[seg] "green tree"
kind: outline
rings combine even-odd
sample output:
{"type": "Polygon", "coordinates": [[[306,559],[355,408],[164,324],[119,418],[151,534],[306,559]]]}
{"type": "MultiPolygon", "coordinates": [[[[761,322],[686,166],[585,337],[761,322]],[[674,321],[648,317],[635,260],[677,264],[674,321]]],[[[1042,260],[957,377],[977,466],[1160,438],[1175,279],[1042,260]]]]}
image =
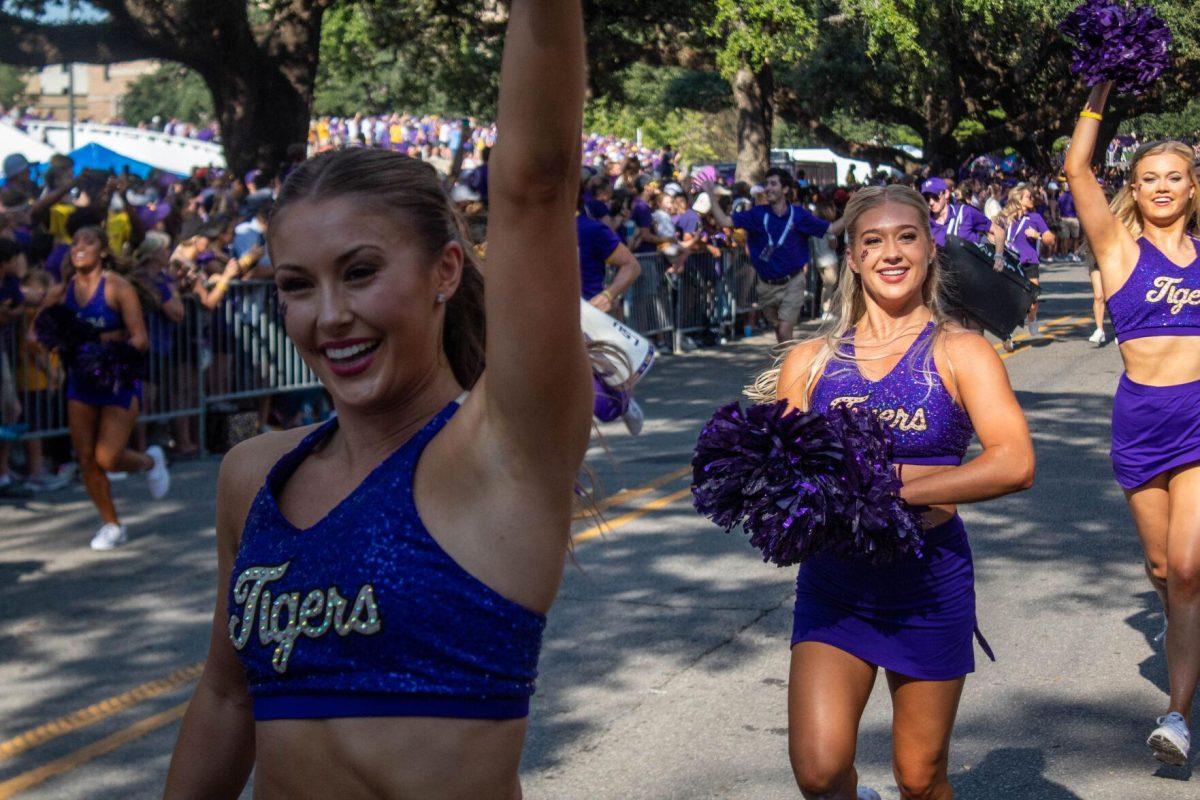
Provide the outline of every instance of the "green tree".
{"type": "MultiPolygon", "coordinates": [[[[914,166],[908,154],[840,134],[828,123],[839,111],[860,119],[907,127],[919,138],[928,163],[936,170],[957,166],[969,156],[1011,146],[1033,163],[1047,163],[1056,140],[1069,133],[1087,90],[1069,71],[1069,48],[1056,26],[1078,0],[819,0],[814,7],[822,20],[821,34],[812,58],[794,65],[779,78],[778,109],[780,116],[837,150],[872,160],[914,166]]],[[[1175,68],[1156,90],[1140,98],[1119,97],[1109,110],[1105,128],[1109,136],[1127,115],[1181,107],[1195,91],[1200,68],[1200,10],[1191,0],[1161,0],[1155,3],[1175,32],[1175,68]]]]}
{"type": "Polygon", "coordinates": [[[0,107],[7,108],[19,103],[25,94],[25,83],[28,71],[0,63],[0,107]]]}
{"type": "Polygon", "coordinates": [[[130,83],[121,101],[121,116],[129,125],[151,121],[155,116],[164,119],[174,118],[192,123],[205,123],[213,118],[212,98],[206,85],[197,73],[179,65],[163,65],[154,72],[139,77],[130,83]]]}

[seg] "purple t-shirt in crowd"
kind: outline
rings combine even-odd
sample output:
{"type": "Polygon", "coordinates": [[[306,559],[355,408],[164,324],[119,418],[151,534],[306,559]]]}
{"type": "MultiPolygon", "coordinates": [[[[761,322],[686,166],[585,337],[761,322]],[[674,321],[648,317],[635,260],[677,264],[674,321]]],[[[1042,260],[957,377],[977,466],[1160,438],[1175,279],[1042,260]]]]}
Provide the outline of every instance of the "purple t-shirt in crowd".
{"type": "Polygon", "coordinates": [[[760,277],[767,280],[777,280],[791,276],[801,271],[809,260],[808,237],[825,237],[831,223],[814,215],[801,206],[795,205],[782,215],[775,215],[770,206],[760,206],[731,215],[734,226],[747,231],[747,242],[753,265],[760,277]],[[776,246],[769,259],[763,259],[764,252],[772,242],[776,246]],[[784,236],[790,219],[792,223],[791,230],[784,236]]]}
{"type": "Polygon", "coordinates": [[[597,199],[591,195],[585,194],[583,198],[584,209],[588,217],[595,220],[600,220],[610,215],[610,210],[607,204],[603,201],[597,199]]]}
{"type": "Polygon", "coordinates": [[[1058,201],[1060,216],[1068,218],[1077,218],[1077,212],[1072,193],[1069,191],[1063,191],[1059,196],[1058,201]]]}
{"type": "Polygon", "coordinates": [[[680,236],[689,235],[697,236],[702,226],[702,221],[698,213],[692,209],[688,209],[681,214],[671,217],[674,223],[677,231],[680,236]]]}
{"type": "Polygon", "coordinates": [[[603,290],[606,271],[606,261],[615,251],[621,242],[615,233],[604,224],[589,218],[584,214],[578,214],[577,219],[577,231],[581,271],[583,299],[589,300],[603,290]]]}
{"type": "Polygon", "coordinates": [[[1037,240],[1031,239],[1026,235],[1026,230],[1032,229],[1040,235],[1050,230],[1044,219],[1038,212],[1030,212],[1009,223],[1006,236],[1006,246],[1019,254],[1021,264],[1039,264],[1038,244],[1037,240]]]}
{"type": "MultiPolygon", "coordinates": [[[[649,229],[653,233],[653,214],[648,204],[639,197],[633,201],[631,208],[631,219],[638,229],[649,229]]],[[[656,252],[656,247],[653,243],[641,242],[636,249],[636,253],[651,253],[656,252]]]]}
{"type": "Polygon", "coordinates": [[[981,211],[969,204],[956,204],[950,203],[948,207],[947,219],[944,223],[937,222],[931,215],[930,224],[935,243],[940,247],[945,246],[947,235],[953,235],[972,243],[976,243],[982,240],[990,230],[990,221],[981,211]]]}

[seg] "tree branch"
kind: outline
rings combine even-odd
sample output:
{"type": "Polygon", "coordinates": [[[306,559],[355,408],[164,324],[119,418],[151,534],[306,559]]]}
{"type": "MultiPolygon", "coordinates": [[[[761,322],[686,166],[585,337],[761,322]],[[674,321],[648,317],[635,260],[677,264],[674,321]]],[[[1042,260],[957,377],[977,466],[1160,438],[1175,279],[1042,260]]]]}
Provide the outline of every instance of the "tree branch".
{"type": "Polygon", "coordinates": [[[152,39],[145,37],[138,26],[116,19],[103,23],[60,25],[39,24],[8,14],[0,13],[0,40],[5,42],[4,48],[0,49],[0,63],[29,67],[40,67],[52,64],[76,62],[100,64],[108,64],[144,58],[174,58],[178,60],[177,56],[152,39]]]}

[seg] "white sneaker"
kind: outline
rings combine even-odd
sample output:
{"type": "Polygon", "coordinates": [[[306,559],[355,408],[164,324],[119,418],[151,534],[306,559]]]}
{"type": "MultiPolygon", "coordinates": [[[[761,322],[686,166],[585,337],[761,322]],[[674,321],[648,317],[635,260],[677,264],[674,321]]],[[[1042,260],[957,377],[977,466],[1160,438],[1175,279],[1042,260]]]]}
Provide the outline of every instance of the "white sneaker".
{"type": "Polygon", "coordinates": [[[1147,740],[1147,744],[1154,752],[1156,759],[1161,762],[1175,766],[1182,766],[1187,763],[1190,746],[1190,733],[1186,720],[1179,712],[1172,712],[1157,720],[1159,726],[1151,734],[1147,740]]]}
{"type": "Polygon", "coordinates": [[[128,473],[123,471],[119,472],[106,472],[107,479],[111,482],[117,482],[125,480],[128,478],[128,473]]]}
{"type": "Polygon", "coordinates": [[[111,523],[107,523],[100,528],[91,541],[90,545],[92,550],[111,550],[127,541],[126,526],[111,523]]]}
{"type": "Polygon", "coordinates": [[[881,797],[878,792],[873,789],[867,787],[859,786],[857,789],[857,800],[881,800],[881,797]]]}
{"type": "Polygon", "coordinates": [[[1096,344],[1103,344],[1106,340],[1106,335],[1103,328],[1097,328],[1089,338],[1089,341],[1096,344]]]}
{"type": "Polygon", "coordinates": [[[622,416],[623,421],[631,435],[635,436],[639,435],[642,430],[644,422],[644,414],[638,403],[631,397],[629,400],[627,409],[622,416]]]}
{"type": "Polygon", "coordinates": [[[152,458],[154,465],[146,474],[150,492],[153,498],[158,499],[166,495],[170,485],[170,475],[166,463],[165,455],[161,447],[157,445],[153,445],[146,450],[146,455],[152,458]]]}

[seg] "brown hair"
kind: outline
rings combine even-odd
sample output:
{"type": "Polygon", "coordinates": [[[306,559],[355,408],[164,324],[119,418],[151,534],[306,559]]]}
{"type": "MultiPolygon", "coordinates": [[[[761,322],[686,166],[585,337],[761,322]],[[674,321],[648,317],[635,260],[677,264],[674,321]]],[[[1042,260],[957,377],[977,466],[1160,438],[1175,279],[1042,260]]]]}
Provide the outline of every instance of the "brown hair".
{"type": "Polygon", "coordinates": [[[383,207],[388,213],[397,215],[431,261],[448,243],[457,242],[462,247],[465,259],[460,285],[447,304],[443,335],[443,350],[458,382],[466,389],[472,388],[484,370],[485,319],[483,278],[461,218],[433,167],[425,162],[387,150],[355,148],[323,153],[304,163],[288,176],[276,202],[267,234],[279,227],[273,222],[291,204],[300,200],[323,200],[337,197],[358,196],[383,207]]]}

